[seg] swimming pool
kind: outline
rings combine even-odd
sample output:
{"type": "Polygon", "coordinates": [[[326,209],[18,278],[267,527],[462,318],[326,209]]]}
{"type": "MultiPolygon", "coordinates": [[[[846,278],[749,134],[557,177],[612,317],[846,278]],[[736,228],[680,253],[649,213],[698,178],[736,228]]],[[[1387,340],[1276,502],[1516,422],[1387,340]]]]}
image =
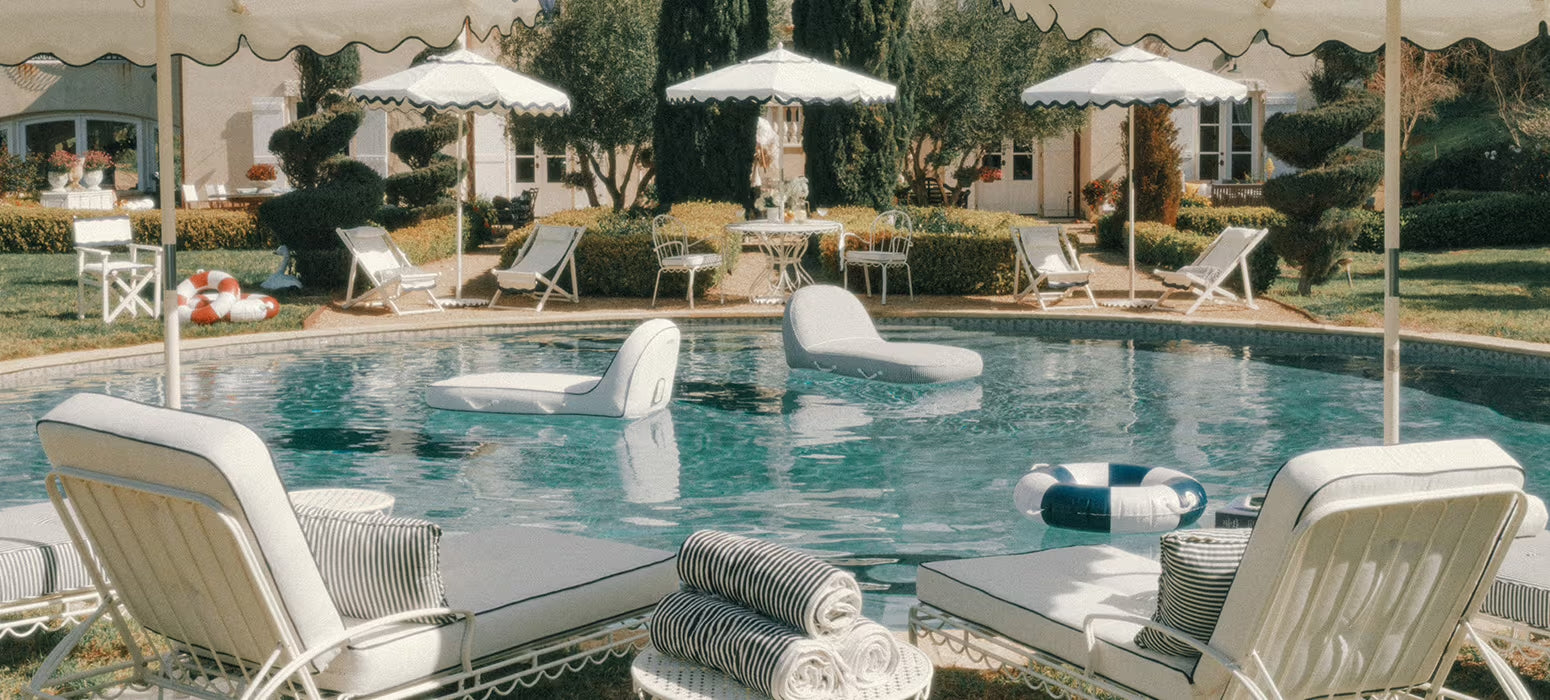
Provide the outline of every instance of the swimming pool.
{"type": "MultiPolygon", "coordinates": [[[[630,328],[526,331],[436,339],[411,339],[185,363],[185,407],[242,420],[268,441],[288,488],[346,485],[387,490],[397,497],[396,513],[437,519],[449,531],[467,531],[499,523],[525,523],[671,550],[696,528],[718,528],[770,538],[831,555],[885,595],[870,595],[871,614],[897,621],[913,590],[914,563],[933,558],[1004,553],[1105,540],[1136,551],[1152,548],[1156,535],[1106,535],[1049,529],[1015,513],[1011,487],[1033,462],[1120,461],[1177,468],[1202,481],[1215,509],[1237,494],[1263,490],[1274,470],[1289,457],[1309,450],[1380,442],[1381,372],[1376,359],[1193,341],[1146,342],[1078,339],[973,330],[948,323],[885,328],[888,337],[963,345],[983,353],[986,371],[979,381],[918,389],[786,369],[777,326],[685,326],[678,388],[670,411],[632,423],[600,418],[511,416],[437,411],[424,406],[424,386],[461,373],[513,370],[600,373],[630,328]]],[[[1550,379],[1495,369],[1412,365],[1402,399],[1406,440],[1481,436],[1496,440],[1529,469],[1529,492],[1550,496],[1550,379]]],[[[76,377],[44,387],[0,390],[0,506],[46,500],[41,480],[48,468],[32,427],[36,419],[72,392],[96,391],[153,403],[161,402],[159,368],[76,377]]]]}

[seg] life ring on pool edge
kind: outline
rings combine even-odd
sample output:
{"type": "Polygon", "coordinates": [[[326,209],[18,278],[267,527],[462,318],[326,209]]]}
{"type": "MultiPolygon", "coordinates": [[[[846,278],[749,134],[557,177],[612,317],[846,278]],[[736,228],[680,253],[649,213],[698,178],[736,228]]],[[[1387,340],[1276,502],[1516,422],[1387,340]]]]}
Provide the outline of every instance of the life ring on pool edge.
{"type": "Polygon", "coordinates": [[[1174,469],[1111,463],[1074,463],[1058,465],[1038,464],[1018,482],[1014,490],[1014,502],[1020,512],[1056,527],[1098,532],[1126,533],[1167,531],[1192,524],[1201,518],[1208,499],[1199,481],[1174,469]]]}
{"type": "Polygon", "coordinates": [[[227,273],[218,270],[206,271],[200,270],[177,286],[177,297],[179,318],[182,322],[209,325],[225,319],[240,296],[240,286],[237,280],[227,273]],[[214,295],[207,294],[213,291],[214,295]]]}

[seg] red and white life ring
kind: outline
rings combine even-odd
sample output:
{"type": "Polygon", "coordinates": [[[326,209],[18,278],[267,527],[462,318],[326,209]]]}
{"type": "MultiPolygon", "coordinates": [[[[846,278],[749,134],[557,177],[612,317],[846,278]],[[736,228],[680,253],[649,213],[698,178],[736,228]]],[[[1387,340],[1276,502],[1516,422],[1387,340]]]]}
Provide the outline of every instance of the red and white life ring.
{"type": "Polygon", "coordinates": [[[279,313],[280,307],[279,302],[273,297],[262,294],[242,294],[240,299],[232,306],[227,318],[233,322],[256,322],[275,317],[279,313]]]}
{"type": "Polygon", "coordinates": [[[177,286],[178,313],[181,322],[205,325],[212,324],[226,319],[240,295],[240,286],[237,280],[224,271],[200,271],[177,286]],[[216,294],[212,297],[208,294],[212,290],[216,294]]]}

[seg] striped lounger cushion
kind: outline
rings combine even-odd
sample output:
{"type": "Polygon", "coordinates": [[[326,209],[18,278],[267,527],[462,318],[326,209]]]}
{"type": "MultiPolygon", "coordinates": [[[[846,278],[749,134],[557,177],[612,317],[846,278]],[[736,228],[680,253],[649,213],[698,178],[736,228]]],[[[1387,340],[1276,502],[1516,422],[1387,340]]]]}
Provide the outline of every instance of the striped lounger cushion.
{"type": "Polygon", "coordinates": [[[844,633],[861,619],[862,602],[860,590],[853,576],[804,553],[775,544],[717,531],[701,530],[688,537],[679,551],[678,573],[684,585],[729,599],[815,637],[844,633]]]}
{"type": "Polygon", "coordinates": [[[652,645],[660,651],[722,672],[759,693],[777,700],[812,700],[849,695],[843,664],[830,644],[806,637],[799,631],[724,599],[692,591],[680,591],[664,597],[653,614],[649,632],[652,645]]]}
{"type": "Polygon", "coordinates": [[[0,603],[32,599],[92,587],[91,580],[52,503],[46,502],[0,510],[0,603]]]}
{"type": "MultiPolygon", "coordinates": [[[[1214,630],[1240,562],[1246,550],[1252,529],[1207,529],[1171,532],[1162,536],[1157,610],[1151,619],[1187,633],[1200,642],[1208,642],[1214,630]]],[[[1146,627],[1135,636],[1137,646],[1176,656],[1198,657],[1200,652],[1167,634],[1146,627]]]]}
{"type": "MultiPolygon", "coordinates": [[[[446,601],[439,560],[440,526],[420,519],[385,516],[379,513],[349,513],[309,507],[297,507],[297,518],[329,593],[341,615],[361,619],[372,619],[386,615],[428,607],[446,607],[446,601]]],[[[435,624],[446,620],[435,618],[421,621],[435,624]]]]}
{"type": "Polygon", "coordinates": [[[1550,531],[1541,530],[1533,537],[1518,537],[1511,542],[1505,559],[1482,607],[1484,614],[1518,622],[1550,633],[1550,531]]]}

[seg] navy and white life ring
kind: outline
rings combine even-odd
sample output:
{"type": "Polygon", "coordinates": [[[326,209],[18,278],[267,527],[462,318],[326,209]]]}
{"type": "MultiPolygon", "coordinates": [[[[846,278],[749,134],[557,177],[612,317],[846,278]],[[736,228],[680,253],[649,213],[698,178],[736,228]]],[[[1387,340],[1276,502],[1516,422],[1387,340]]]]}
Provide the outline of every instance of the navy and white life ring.
{"type": "Polygon", "coordinates": [[[1018,482],[1013,493],[1018,511],[1056,527],[1097,532],[1127,533],[1168,531],[1197,522],[1205,510],[1207,498],[1202,485],[1192,477],[1172,469],[1112,463],[1074,463],[1058,465],[1038,464],[1018,482]]]}

